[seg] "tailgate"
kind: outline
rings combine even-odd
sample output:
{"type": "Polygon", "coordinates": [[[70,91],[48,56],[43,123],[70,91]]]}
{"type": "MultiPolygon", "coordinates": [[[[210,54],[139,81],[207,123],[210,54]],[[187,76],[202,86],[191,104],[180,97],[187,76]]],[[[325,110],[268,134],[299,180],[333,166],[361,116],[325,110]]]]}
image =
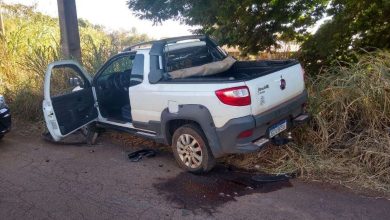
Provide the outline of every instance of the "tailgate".
{"type": "Polygon", "coordinates": [[[250,91],[251,99],[251,110],[253,115],[258,115],[279,105],[301,94],[304,90],[304,82],[303,71],[299,63],[295,65],[266,75],[249,81],[245,82],[248,87],[250,91]]]}

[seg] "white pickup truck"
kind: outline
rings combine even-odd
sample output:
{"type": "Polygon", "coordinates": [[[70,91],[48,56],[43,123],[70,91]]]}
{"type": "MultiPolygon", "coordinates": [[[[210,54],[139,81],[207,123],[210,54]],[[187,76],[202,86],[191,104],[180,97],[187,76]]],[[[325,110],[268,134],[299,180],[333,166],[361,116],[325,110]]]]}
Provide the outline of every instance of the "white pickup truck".
{"type": "Polygon", "coordinates": [[[252,152],[260,149],[266,144],[294,126],[304,122],[309,118],[304,109],[308,98],[304,83],[304,73],[299,63],[295,60],[273,61],[237,61],[230,57],[210,37],[200,35],[172,38],[135,45],[110,58],[92,78],[76,61],[59,61],[50,64],[45,75],[43,111],[48,129],[53,139],[57,141],[91,123],[99,127],[111,128],[128,132],[172,146],[173,153],[179,165],[186,170],[195,173],[208,172],[215,164],[215,159],[227,154],[252,152]]]}

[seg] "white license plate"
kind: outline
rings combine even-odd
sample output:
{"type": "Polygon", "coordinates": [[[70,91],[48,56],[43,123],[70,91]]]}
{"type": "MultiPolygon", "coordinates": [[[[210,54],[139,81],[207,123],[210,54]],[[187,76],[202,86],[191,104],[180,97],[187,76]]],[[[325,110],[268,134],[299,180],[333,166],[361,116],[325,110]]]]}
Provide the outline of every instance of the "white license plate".
{"type": "Polygon", "coordinates": [[[285,120],[271,127],[269,131],[269,138],[271,138],[277,135],[287,129],[287,121],[285,120]]]}

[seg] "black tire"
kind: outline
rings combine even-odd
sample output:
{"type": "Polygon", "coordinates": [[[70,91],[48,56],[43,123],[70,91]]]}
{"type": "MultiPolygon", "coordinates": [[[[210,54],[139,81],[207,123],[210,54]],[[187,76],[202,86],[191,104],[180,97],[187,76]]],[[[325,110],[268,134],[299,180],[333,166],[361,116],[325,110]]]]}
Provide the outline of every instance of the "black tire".
{"type": "Polygon", "coordinates": [[[0,141],[4,136],[5,135],[0,135],[0,141]]]}
{"type": "Polygon", "coordinates": [[[92,123],[90,124],[85,126],[80,129],[80,132],[85,136],[87,144],[90,145],[95,145],[97,141],[97,138],[99,134],[99,132],[94,123],[92,123]]]}
{"type": "Polygon", "coordinates": [[[192,173],[200,174],[201,173],[205,173],[211,170],[215,166],[216,162],[214,157],[208,145],[208,141],[203,132],[197,125],[191,124],[187,124],[180,127],[174,132],[172,140],[172,148],[174,156],[179,166],[183,169],[192,173]],[[185,142],[187,137],[190,141],[189,142],[194,143],[193,140],[197,141],[194,145],[189,144],[183,144],[183,139],[185,142]],[[202,158],[200,160],[196,158],[202,158]]]}

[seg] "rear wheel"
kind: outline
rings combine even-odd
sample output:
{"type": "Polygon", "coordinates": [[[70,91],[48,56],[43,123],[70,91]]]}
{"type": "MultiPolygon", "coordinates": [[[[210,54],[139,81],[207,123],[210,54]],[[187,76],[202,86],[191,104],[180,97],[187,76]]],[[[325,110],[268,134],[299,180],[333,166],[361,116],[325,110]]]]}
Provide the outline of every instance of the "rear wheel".
{"type": "Polygon", "coordinates": [[[198,126],[191,124],[187,124],[177,129],[174,133],[172,143],[172,149],[176,160],[180,167],[190,172],[195,173],[204,173],[210,171],[215,165],[215,160],[210,149],[206,138],[202,131],[198,126]]]}

